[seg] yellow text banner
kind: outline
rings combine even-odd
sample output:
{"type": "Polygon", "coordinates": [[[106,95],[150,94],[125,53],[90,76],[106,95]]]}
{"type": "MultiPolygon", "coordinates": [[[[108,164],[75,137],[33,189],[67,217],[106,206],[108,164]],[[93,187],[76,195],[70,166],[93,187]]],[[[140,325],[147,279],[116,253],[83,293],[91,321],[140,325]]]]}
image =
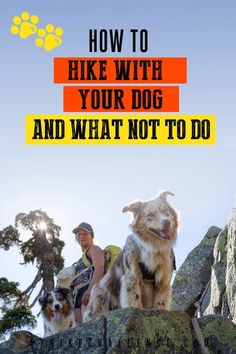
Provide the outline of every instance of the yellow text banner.
{"type": "Polygon", "coordinates": [[[79,145],[161,145],[165,144],[172,145],[204,145],[215,144],[216,140],[216,120],[214,115],[210,114],[89,114],[32,114],[26,115],[26,144],[41,145],[60,145],[64,144],[79,145]]]}

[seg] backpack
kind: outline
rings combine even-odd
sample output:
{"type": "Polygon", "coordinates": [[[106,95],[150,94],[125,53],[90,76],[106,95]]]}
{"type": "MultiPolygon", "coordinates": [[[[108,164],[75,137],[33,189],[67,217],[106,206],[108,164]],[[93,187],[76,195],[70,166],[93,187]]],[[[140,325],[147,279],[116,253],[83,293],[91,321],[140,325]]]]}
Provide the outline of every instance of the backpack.
{"type": "MultiPolygon", "coordinates": [[[[115,262],[117,258],[121,252],[121,248],[117,246],[113,245],[109,245],[104,248],[105,261],[104,274],[108,271],[115,262]]],[[[88,267],[90,267],[92,266],[91,259],[90,259],[85,251],[82,256],[82,260],[84,264],[88,267]]]]}
{"type": "Polygon", "coordinates": [[[56,275],[57,279],[56,286],[55,288],[69,288],[71,283],[76,277],[75,272],[76,274],[76,266],[77,262],[76,262],[72,264],[72,266],[63,269],[56,275]]]}
{"type": "MultiPolygon", "coordinates": [[[[56,288],[60,288],[62,287],[69,288],[72,281],[76,279],[79,276],[75,274],[76,270],[76,266],[77,262],[76,262],[70,267],[68,267],[61,270],[57,275],[57,279],[56,288]]],[[[121,251],[122,250],[118,246],[110,245],[103,250],[105,255],[105,259],[104,274],[108,271],[107,270],[111,268],[121,251]]],[[[82,256],[82,260],[85,265],[89,268],[91,268],[92,264],[91,259],[87,256],[86,251],[85,251],[82,256]]]]}

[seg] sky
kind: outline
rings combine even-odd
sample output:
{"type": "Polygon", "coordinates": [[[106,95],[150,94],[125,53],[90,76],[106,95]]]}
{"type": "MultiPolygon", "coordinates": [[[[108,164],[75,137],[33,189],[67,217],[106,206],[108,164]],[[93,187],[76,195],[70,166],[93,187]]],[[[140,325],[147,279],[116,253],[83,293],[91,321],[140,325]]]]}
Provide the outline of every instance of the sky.
{"type": "MultiPolygon", "coordinates": [[[[123,246],[129,233],[130,215],[120,212],[124,206],[137,199],[146,200],[156,197],[160,190],[171,190],[176,196],[170,198],[172,205],[178,210],[180,217],[179,235],[175,248],[177,267],[181,265],[188,254],[201,240],[210,226],[224,227],[235,204],[236,182],[236,142],[235,138],[236,124],[234,109],[235,95],[235,70],[236,54],[235,41],[236,25],[235,21],[236,5],[233,0],[197,0],[116,1],[92,0],[85,1],[75,0],[59,1],[33,0],[0,0],[0,102],[0,154],[1,180],[0,187],[1,207],[0,230],[13,222],[17,213],[38,209],[46,211],[61,228],[61,237],[66,243],[63,253],[67,267],[80,257],[81,253],[71,230],[82,221],[90,222],[94,227],[97,242],[103,248],[109,244],[123,246]],[[149,33],[148,53],[136,52],[135,56],[168,57],[188,57],[188,83],[180,86],[180,113],[195,114],[216,114],[217,144],[209,146],[98,146],[34,146],[25,144],[25,115],[37,113],[63,113],[62,85],[53,84],[53,58],[67,56],[133,56],[129,40],[130,28],[147,29],[149,33]],[[10,32],[13,17],[25,11],[37,15],[42,26],[51,23],[56,27],[62,27],[64,32],[62,45],[48,52],[41,47],[35,47],[33,38],[22,39],[10,32]],[[88,32],[90,28],[103,29],[124,29],[124,44],[122,53],[89,53],[88,32]]],[[[23,290],[34,276],[33,268],[18,265],[21,260],[17,249],[8,252],[0,251],[1,276],[7,276],[9,280],[19,281],[23,290]]]]}

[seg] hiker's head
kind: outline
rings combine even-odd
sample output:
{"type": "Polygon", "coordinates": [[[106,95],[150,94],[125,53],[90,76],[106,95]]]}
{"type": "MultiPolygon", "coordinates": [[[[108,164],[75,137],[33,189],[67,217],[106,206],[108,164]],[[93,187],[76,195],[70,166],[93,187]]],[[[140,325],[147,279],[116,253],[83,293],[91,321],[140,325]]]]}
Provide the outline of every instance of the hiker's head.
{"type": "Polygon", "coordinates": [[[91,225],[85,222],[81,222],[73,231],[74,235],[75,234],[77,242],[79,243],[82,249],[83,250],[90,247],[93,243],[94,233],[93,229],[91,225]]]}

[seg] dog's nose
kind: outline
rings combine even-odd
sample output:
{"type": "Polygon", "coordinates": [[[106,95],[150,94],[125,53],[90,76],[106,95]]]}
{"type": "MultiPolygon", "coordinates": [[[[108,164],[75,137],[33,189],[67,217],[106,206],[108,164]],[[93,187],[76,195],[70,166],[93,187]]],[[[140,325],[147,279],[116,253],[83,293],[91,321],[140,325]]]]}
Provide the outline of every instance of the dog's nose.
{"type": "Polygon", "coordinates": [[[54,306],[55,310],[60,310],[60,306],[61,305],[57,304],[54,306]]]}
{"type": "Polygon", "coordinates": [[[171,224],[170,220],[166,219],[162,221],[162,224],[164,229],[168,229],[171,225],[171,224]]]}

